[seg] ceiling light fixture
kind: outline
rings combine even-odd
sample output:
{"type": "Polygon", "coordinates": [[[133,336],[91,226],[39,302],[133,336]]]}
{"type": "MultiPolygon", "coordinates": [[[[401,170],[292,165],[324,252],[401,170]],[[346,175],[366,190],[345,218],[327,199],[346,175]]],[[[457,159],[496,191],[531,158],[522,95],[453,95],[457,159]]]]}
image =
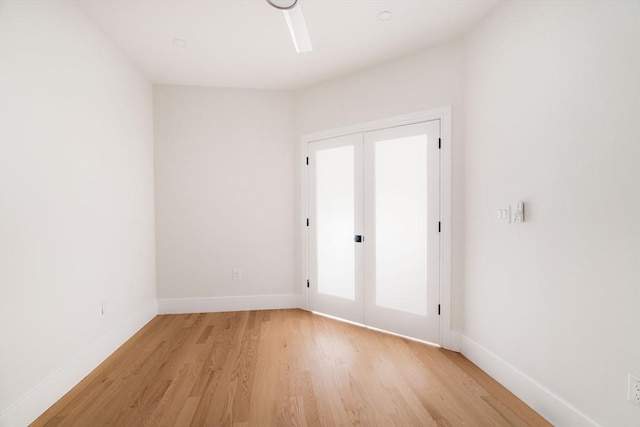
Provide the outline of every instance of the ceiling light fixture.
{"type": "Polygon", "coordinates": [[[384,22],[389,21],[392,17],[393,13],[390,11],[381,11],[377,16],[379,20],[384,22]]]}
{"type": "Polygon", "coordinates": [[[297,4],[297,0],[266,0],[269,4],[278,9],[283,10],[287,10],[292,8],[297,4]]]}
{"type": "Polygon", "coordinates": [[[270,5],[280,10],[282,10],[295,48],[298,53],[309,52],[313,50],[301,6],[298,2],[298,0],[266,0],[270,5]]]}

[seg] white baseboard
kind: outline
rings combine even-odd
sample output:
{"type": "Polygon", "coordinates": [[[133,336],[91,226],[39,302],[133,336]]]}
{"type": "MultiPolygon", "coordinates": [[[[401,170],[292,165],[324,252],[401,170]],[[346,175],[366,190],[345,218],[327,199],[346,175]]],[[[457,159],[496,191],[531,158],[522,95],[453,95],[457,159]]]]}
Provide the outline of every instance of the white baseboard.
{"type": "Polygon", "coordinates": [[[28,394],[8,408],[0,416],[0,427],[24,427],[32,422],[85,377],[126,341],[137,332],[157,314],[157,301],[153,300],[125,319],[119,322],[102,337],[97,340],[79,354],[65,367],[56,372],[33,389],[28,394]]]}
{"type": "Polygon", "coordinates": [[[172,314],[195,313],[214,312],[235,311],[281,309],[300,308],[301,296],[298,294],[279,294],[281,295],[235,296],[192,298],[158,299],[158,310],[159,314],[172,314]]]}
{"type": "Polygon", "coordinates": [[[460,342],[462,354],[501,384],[541,415],[554,425],[560,427],[600,427],[600,425],[569,403],[551,391],[486,348],[462,334],[460,342]]]}
{"type": "Polygon", "coordinates": [[[445,349],[457,352],[460,352],[461,344],[461,332],[451,329],[452,330],[444,331],[442,341],[442,347],[445,349]]]}

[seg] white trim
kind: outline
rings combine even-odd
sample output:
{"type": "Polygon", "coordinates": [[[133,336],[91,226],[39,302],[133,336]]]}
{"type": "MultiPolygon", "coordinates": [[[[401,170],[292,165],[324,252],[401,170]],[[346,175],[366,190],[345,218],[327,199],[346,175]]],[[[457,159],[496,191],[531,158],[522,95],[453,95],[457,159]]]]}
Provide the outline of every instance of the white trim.
{"type": "Polygon", "coordinates": [[[461,341],[461,353],[479,367],[554,425],[561,426],[584,427],[600,427],[600,425],[569,403],[491,351],[466,336],[462,334],[461,341]]]}
{"type": "MultiPolygon", "coordinates": [[[[459,351],[459,334],[451,330],[452,305],[451,300],[451,154],[451,105],[438,108],[410,113],[378,120],[361,123],[310,134],[302,135],[301,140],[301,163],[306,166],[307,146],[309,142],[322,140],[357,133],[366,132],[432,120],[441,120],[441,137],[442,141],[441,158],[441,217],[442,227],[441,231],[440,290],[441,317],[440,322],[441,334],[439,344],[447,350],[459,351]]],[[[303,167],[300,174],[301,208],[303,227],[301,231],[301,250],[304,251],[301,282],[303,286],[302,308],[309,309],[308,295],[306,284],[308,273],[308,240],[306,223],[307,213],[307,168],[303,167]]]]}
{"type": "Polygon", "coordinates": [[[309,217],[308,212],[308,197],[307,193],[308,185],[308,144],[304,140],[301,145],[301,157],[300,161],[302,166],[300,170],[300,190],[301,228],[300,232],[301,244],[300,248],[301,254],[301,275],[300,280],[302,297],[300,299],[300,308],[309,310],[309,294],[307,286],[307,282],[309,275],[309,254],[308,247],[309,231],[306,221],[309,217]]]}
{"type": "Polygon", "coordinates": [[[452,136],[451,105],[438,110],[441,126],[440,132],[441,136],[440,171],[440,218],[441,222],[440,245],[440,293],[441,315],[440,323],[441,333],[441,346],[447,350],[459,351],[459,333],[457,337],[451,328],[452,309],[451,296],[451,249],[452,221],[451,210],[452,188],[451,183],[452,169],[451,165],[452,147],[452,136]]]}
{"type": "Polygon", "coordinates": [[[8,408],[0,416],[0,426],[25,426],[32,422],[78,383],[153,318],[157,313],[157,301],[153,300],[130,316],[119,322],[103,336],[95,341],[70,361],[68,365],[53,374],[31,390],[28,394],[8,408]]]}
{"type": "MultiPolygon", "coordinates": [[[[425,121],[448,118],[448,122],[450,125],[451,106],[446,106],[428,110],[420,111],[391,117],[337,128],[315,133],[303,135],[302,140],[303,148],[307,143],[356,133],[366,132],[421,122],[425,121]]],[[[448,133],[450,136],[450,128],[448,133]]],[[[306,152],[306,148],[304,148],[304,152],[306,152]]]]}
{"type": "Polygon", "coordinates": [[[283,294],[279,295],[235,296],[191,298],[158,299],[158,314],[167,314],[200,313],[209,312],[242,311],[255,310],[282,309],[299,308],[301,304],[301,296],[298,294],[283,294]]]}
{"type": "Polygon", "coordinates": [[[448,350],[449,350],[457,352],[460,352],[461,346],[461,338],[462,336],[460,331],[450,329],[449,332],[447,339],[448,339],[448,343],[449,347],[442,347],[448,350]]]}

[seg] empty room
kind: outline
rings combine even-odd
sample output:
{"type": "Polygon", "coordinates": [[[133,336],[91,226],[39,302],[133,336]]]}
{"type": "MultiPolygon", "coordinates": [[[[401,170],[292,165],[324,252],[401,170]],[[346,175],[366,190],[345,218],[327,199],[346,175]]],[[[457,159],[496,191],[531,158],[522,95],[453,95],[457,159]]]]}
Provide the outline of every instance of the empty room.
{"type": "Polygon", "coordinates": [[[0,426],[489,426],[640,427],[640,1],[376,0],[0,0],[0,426]]]}

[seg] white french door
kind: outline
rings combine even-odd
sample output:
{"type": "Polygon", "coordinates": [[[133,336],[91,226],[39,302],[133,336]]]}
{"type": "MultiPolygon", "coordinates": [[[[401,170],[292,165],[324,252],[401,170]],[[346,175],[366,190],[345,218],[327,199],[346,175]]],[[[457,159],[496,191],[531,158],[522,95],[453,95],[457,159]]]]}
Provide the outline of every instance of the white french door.
{"type": "Polygon", "coordinates": [[[364,323],[363,308],[363,245],[354,243],[354,236],[363,234],[363,203],[362,184],[363,178],[362,159],[363,134],[356,134],[310,143],[308,148],[309,162],[309,173],[308,177],[309,191],[308,207],[309,213],[309,301],[310,309],[360,323],[364,323]]]}
{"type": "Polygon", "coordinates": [[[309,306],[312,310],[430,342],[439,343],[439,263],[440,159],[439,154],[440,120],[433,120],[311,142],[308,146],[309,284],[309,306]]]}

